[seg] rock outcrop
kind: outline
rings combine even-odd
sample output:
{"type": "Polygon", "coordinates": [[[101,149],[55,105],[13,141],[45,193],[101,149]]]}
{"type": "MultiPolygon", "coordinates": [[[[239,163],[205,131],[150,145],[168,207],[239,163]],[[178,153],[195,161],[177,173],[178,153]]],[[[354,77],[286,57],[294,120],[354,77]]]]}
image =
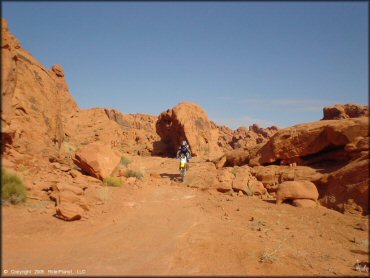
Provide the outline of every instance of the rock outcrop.
{"type": "Polygon", "coordinates": [[[2,151],[4,152],[9,148],[13,148],[22,154],[26,153],[29,154],[43,156],[49,153],[58,152],[64,138],[63,125],[63,116],[79,108],[68,91],[68,87],[64,78],[63,70],[61,66],[53,66],[54,70],[46,68],[33,57],[30,53],[26,51],[8,29],[5,19],[2,19],[2,110],[1,118],[2,122],[2,151]]]}
{"type": "Polygon", "coordinates": [[[315,122],[298,125],[280,130],[261,148],[257,152],[255,157],[249,162],[250,166],[273,164],[285,164],[296,163],[299,165],[308,165],[322,161],[343,161],[351,159],[348,153],[345,149],[345,145],[353,143],[357,137],[367,137],[369,130],[368,126],[369,122],[367,117],[339,120],[331,120],[315,122]]]}
{"type": "Polygon", "coordinates": [[[320,172],[310,167],[304,166],[282,166],[271,165],[267,166],[257,166],[252,168],[251,171],[252,175],[259,181],[263,183],[264,187],[270,192],[276,192],[280,183],[287,181],[294,181],[305,180],[310,181],[314,183],[318,182],[324,176],[320,172]]]}
{"type": "Polygon", "coordinates": [[[326,107],[324,107],[323,112],[324,115],[322,120],[330,120],[345,119],[349,118],[368,117],[369,115],[369,108],[368,106],[364,106],[357,104],[335,104],[337,105],[326,107]]]}
{"type": "Polygon", "coordinates": [[[160,114],[159,118],[156,124],[156,130],[164,144],[167,145],[167,154],[173,156],[175,155],[177,149],[180,145],[182,140],[186,140],[190,146],[194,156],[205,156],[220,155],[222,151],[217,144],[218,130],[212,127],[207,115],[205,111],[197,104],[188,102],[184,102],[171,109],[168,110],[160,114]]]}
{"type": "Polygon", "coordinates": [[[225,126],[219,126],[211,121],[211,125],[219,131],[218,141],[217,143],[222,149],[226,153],[235,149],[250,149],[255,147],[256,145],[266,143],[271,136],[277,132],[278,128],[275,126],[264,128],[260,128],[258,125],[254,124],[247,129],[246,127],[240,127],[235,130],[233,130],[225,126]]]}
{"type": "Polygon", "coordinates": [[[155,124],[158,118],[157,116],[140,114],[125,114],[114,109],[100,108],[93,108],[79,111],[66,120],[65,129],[66,141],[63,147],[64,151],[68,153],[74,152],[74,150],[92,142],[98,141],[102,142],[123,154],[131,154],[147,156],[153,154],[153,149],[158,149],[157,146],[160,139],[155,130],[155,124]]]}
{"type": "Polygon", "coordinates": [[[369,154],[368,151],[363,156],[352,161],[343,167],[322,177],[318,186],[320,194],[320,200],[321,204],[329,208],[332,208],[344,213],[349,212],[366,215],[369,214],[369,208],[368,204],[369,200],[369,154]]]}

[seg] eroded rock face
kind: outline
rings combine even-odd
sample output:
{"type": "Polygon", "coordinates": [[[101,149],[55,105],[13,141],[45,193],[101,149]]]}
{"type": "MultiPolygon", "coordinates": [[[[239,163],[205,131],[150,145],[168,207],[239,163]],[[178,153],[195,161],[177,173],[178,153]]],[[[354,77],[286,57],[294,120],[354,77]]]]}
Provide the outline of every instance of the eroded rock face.
{"type": "Polygon", "coordinates": [[[369,108],[370,107],[357,104],[335,104],[337,105],[326,107],[324,107],[323,112],[324,116],[322,120],[330,120],[345,119],[349,118],[368,117],[369,115],[369,108]]]}
{"type": "Polygon", "coordinates": [[[120,162],[121,158],[119,154],[111,149],[110,146],[105,144],[101,142],[95,142],[87,145],[78,151],[77,151],[73,160],[76,165],[85,173],[102,180],[106,177],[110,176],[120,162]]]}
{"type": "Polygon", "coordinates": [[[168,110],[160,114],[159,118],[156,125],[156,130],[162,140],[167,146],[167,153],[172,156],[175,155],[177,149],[180,145],[182,140],[186,140],[190,146],[194,156],[205,156],[221,154],[221,149],[217,146],[218,130],[211,127],[210,122],[206,113],[200,106],[194,103],[184,102],[171,109],[168,110]]]}
{"type": "Polygon", "coordinates": [[[337,161],[341,161],[350,159],[349,154],[344,149],[346,145],[354,141],[358,137],[364,137],[368,136],[368,117],[339,120],[322,121],[303,124],[280,130],[261,148],[259,149],[254,158],[249,161],[251,166],[271,164],[273,163],[284,164],[296,163],[298,164],[309,164],[327,160],[337,161]]]}
{"type": "Polygon", "coordinates": [[[63,141],[64,134],[63,129],[63,116],[79,108],[70,94],[65,80],[61,74],[62,68],[58,65],[58,73],[52,70],[46,68],[41,64],[28,52],[22,48],[18,40],[12,35],[7,26],[6,21],[2,18],[2,54],[2,112],[1,116],[2,122],[2,137],[5,141],[4,151],[8,148],[15,148],[20,154],[44,155],[54,151],[58,151],[63,141]]]}
{"type": "Polygon", "coordinates": [[[369,190],[369,154],[368,151],[363,156],[349,163],[336,171],[322,177],[321,181],[318,186],[320,194],[320,200],[321,204],[329,208],[332,208],[344,213],[349,212],[366,215],[369,214],[368,200],[369,190]]]}

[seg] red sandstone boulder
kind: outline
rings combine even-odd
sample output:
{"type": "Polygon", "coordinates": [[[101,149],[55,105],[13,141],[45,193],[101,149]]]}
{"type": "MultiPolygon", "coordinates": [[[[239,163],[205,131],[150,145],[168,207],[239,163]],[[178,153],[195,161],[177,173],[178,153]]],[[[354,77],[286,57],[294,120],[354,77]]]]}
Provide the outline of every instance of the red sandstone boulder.
{"type": "Polygon", "coordinates": [[[114,170],[120,162],[121,156],[104,143],[97,141],[98,142],[91,143],[87,145],[78,151],[73,159],[74,163],[85,173],[102,180],[106,177],[111,175],[114,170]]]}
{"type": "Polygon", "coordinates": [[[326,107],[324,107],[323,112],[324,116],[322,120],[330,120],[345,119],[349,118],[368,117],[369,115],[369,108],[368,106],[364,106],[357,104],[335,104],[337,105],[326,107]]]}
{"type": "Polygon", "coordinates": [[[315,185],[311,182],[302,180],[303,181],[287,181],[280,184],[276,193],[276,204],[280,204],[286,200],[303,199],[309,199],[315,201],[317,201],[319,194],[317,189],[315,185]]]}
{"type": "Polygon", "coordinates": [[[202,156],[219,155],[221,154],[221,150],[217,144],[218,133],[217,129],[212,128],[211,124],[205,111],[197,104],[189,102],[183,102],[173,108],[161,113],[156,124],[156,130],[162,140],[168,147],[167,154],[172,156],[175,155],[177,149],[180,145],[182,140],[186,140],[190,146],[194,156],[202,156]]]}

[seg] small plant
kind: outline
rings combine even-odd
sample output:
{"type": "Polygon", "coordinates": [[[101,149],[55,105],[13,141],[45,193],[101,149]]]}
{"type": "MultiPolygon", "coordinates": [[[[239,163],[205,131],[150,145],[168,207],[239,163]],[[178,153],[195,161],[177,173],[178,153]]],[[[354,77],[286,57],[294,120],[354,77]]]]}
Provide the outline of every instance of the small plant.
{"type": "Polygon", "coordinates": [[[120,178],[115,177],[111,176],[107,176],[109,177],[104,178],[103,183],[104,181],[104,184],[109,186],[118,187],[122,186],[122,182],[120,178]]]}
{"type": "Polygon", "coordinates": [[[247,196],[253,196],[254,195],[254,191],[248,186],[245,191],[247,196]]]}
{"type": "Polygon", "coordinates": [[[9,173],[2,169],[2,200],[6,202],[9,202],[13,204],[17,204],[26,200],[27,194],[26,189],[20,177],[19,177],[15,174],[9,173]]]}
{"type": "Polygon", "coordinates": [[[138,179],[142,179],[144,175],[143,174],[140,170],[137,170],[129,169],[125,172],[125,176],[128,177],[136,177],[138,179]]]}
{"type": "Polygon", "coordinates": [[[260,256],[259,258],[259,262],[264,263],[271,263],[275,262],[278,258],[278,256],[276,254],[281,248],[283,244],[287,239],[286,237],[282,242],[280,242],[279,246],[275,249],[269,252],[268,251],[264,251],[260,256]]]}
{"type": "Polygon", "coordinates": [[[232,170],[233,171],[231,171],[234,176],[235,178],[237,174],[239,169],[238,170],[238,166],[234,166],[232,170]]]}
{"type": "Polygon", "coordinates": [[[130,161],[126,156],[122,156],[120,162],[121,165],[126,167],[127,165],[131,163],[131,159],[130,161]]]}

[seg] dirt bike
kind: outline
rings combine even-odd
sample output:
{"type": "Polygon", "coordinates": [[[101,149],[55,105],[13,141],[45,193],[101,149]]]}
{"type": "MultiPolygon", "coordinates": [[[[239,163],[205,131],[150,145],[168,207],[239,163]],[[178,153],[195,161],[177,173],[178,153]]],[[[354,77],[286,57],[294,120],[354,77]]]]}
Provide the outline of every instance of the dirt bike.
{"type": "Polygon", "coordinates": [[[187,161],[187,157],[183,154],[181,154],[180,159],[180,171],[182,183],[184,180],[184,178],[188,169],[187,161]]]}

